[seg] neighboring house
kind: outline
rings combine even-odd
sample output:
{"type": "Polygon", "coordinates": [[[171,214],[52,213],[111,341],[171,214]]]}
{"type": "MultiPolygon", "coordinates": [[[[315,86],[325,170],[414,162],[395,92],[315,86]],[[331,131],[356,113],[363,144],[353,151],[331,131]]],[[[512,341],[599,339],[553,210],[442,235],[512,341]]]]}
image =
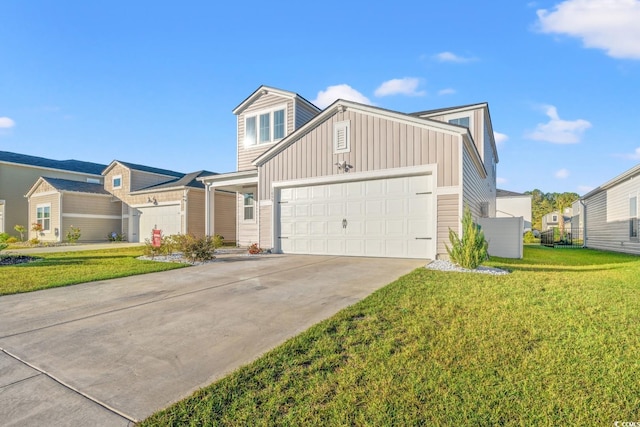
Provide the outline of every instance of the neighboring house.
{"type": "MultiPolygon", "coordinates": [[[[542,217],[542,231],[546,231],[560,226],[560,212],[556,210],[547,214],[542,217]]],[[[564,216],[563,216],[565,227],[571,222],[572,214],[572,207],[567,207],[564,211],[564,216]]]]}
{"type": "MultiPolygon", "coordinates": [[[[129,242],[143,242],[151,237],[153,228],[162,230],[163,235],[192,234],[202,237],[205,233],[205,187],[197,178],[203,175],[211,176],[212,172],[200,171],[188,174],[115,160],[101,171],[104,184],[80,185],[64,180],[41,176],[28,193],[30,209],[30,223],[40,223],[44,230],[39,233],[30,230],[30,238],[37,237],[43,241],[64,241],[71,225],[81,228],[81,241],[95,241],[106,240],[111,233],[122,234],[129,242]]],[[[235,193],[215,192],[216,210],[219,220],[214,231],[230,241],[235,241],[235,193]]]]}
{"type": "Polygon", "coordinates": [[[238,199],[238,244],[243,245],[254,243],[277,252],[312,254],[425,258],[446,257],[449,228],[459,232],[463,206],[469,206],[474,217],[496,217],[495,171],[498,160],[489,110],[486,103],[406,114],[340,99],[321,111],[296,93],[262,86],[232,111],[237,116],[238,172],[198,178],[207,185],[208,230],[220,220],[213,214],[216,203],[210,195],[212,189],[235,191],[238,199]]]}
{"type": "Polygon", "coordinates": [[[531,195],[524,194],[500,189],[496,189],[496,217],[522,217],[524,221],[524,226],[523,233],[532,230],[532,218],[531,195]]]}
{"type": "Polygon", "coordinates": [[[44,241],[64,241],[72,226],[81,229],[81,241],[96,241],[105,240],[110,232],[120,232],[122,220],[121,216],[122,206],[121,201],[115,198],[105,189],[103,184],[88,183],[57,178],[41,177],[36,182],[28,193],[30,223],[39,223],[43,230],[39,233],[29,230],[29,236],[44,241]]]}
{"type": "Polygon", "coordinates": [[[0,151],[0,232],[5,232],[19,238],[19,234],[14,229],[14,225],[23,225],[28,231],[31,227],[28,203],[26,195],[37,180],[43,176],[81,182],[102,184],[102,171],[107,165],[73,160],[55,160],[4,151],[0,151]]]}
{"type": "Polygon", "coordinates": [[[638,199],[640,198],[640,165],[637,165],[586,194],[580,200],[581,210],[576,213],[584,224],[585,246],[591,248],[636,254],[640,254],[638,199]]]}

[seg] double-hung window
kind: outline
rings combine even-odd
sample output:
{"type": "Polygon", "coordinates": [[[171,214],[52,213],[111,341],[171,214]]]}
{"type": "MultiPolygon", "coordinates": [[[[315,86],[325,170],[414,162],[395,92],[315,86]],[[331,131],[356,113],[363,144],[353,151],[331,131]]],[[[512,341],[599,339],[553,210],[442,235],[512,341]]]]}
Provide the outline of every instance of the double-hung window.
{"type": "Polygon", "coordinates": [[[36,223],[40,225],[41,231],[50,231],[51,226],[50,221],[51,223],[51,206],[48,204],[44,205],[38,205],[36,208],[36,223]]]}
{"type": "Polygon", "coordinates": [[[268,144],[282,139],[286,136],[285,113],[285,108],[281,107],[272,110],[259,112],[245,116],[245,134],[244,143],[247,148],[258,144],[268,144]]]}
{"type": "Polygon", "coordinates": [[[244,199],[243,204],[244,212],[243,217],[245,221],[254,221],[255,202],[254,197],[254,193],[244,193],[243,198],[244,199]]]}
{"type": "Polygon", "coordinates": [[[629,198],[629,236],[630,240],[634,241],[638,241],[639,236],[638,235],[638,226],[637,203],[637,198],[638,197],[634,196],[629,198]]]}
{"type": "Polygon", "coordinates": [[[466,116],[462,117],[461,117],[448,120],[449,123],[457,125],[464,126],[468,128],[470,127],[470,117],[466,116]]]}

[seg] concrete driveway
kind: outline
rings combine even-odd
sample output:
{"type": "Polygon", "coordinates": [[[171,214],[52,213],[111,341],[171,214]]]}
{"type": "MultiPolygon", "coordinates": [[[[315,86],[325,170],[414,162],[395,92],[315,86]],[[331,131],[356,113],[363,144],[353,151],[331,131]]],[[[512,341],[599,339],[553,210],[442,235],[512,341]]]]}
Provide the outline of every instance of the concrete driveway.
{"type": "Polygon", "coordinates": [[[127,426],[142,419],[220,378],[309,327],[360,300],[379,288],[426,262],[419,260],[341,257],[267,255],[254,257],[239,256],[222,259],[213,263],[184,269],[0,297],[0,426],[57,425],[127,426]]]}

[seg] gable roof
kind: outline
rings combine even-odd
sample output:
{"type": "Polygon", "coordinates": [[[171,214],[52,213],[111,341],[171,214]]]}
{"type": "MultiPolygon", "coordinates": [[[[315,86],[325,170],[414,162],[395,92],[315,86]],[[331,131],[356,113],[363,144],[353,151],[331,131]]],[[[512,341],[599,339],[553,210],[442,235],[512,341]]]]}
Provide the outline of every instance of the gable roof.
{"type": "MultiPolygon", "coordinates": [[[[441,131],[457,135],[465,136],[465,143],[470,140],[470,132],[468,128],[441,121],[416,116],[382,108],[341,99],[338,99],[319,114],[311,119],[305,124],[294,131],[254,160],[252,165],[259,166],[287,148],[300,138],[321,124],[328,119],[338,111],[346,109],[353,109],[362,113],[377,114],[388,119],[400,121],[416,126],[420,126],[433,128],[437,128],[441,131]]],[[[470,143],[470,149],[474,154],[474,161],[479,168],[486,172],[477,148],[474,143],[470,143]]]]}
{"type": "Polygon", "coordinates": [[[261,96],[270,93],[284,97],[292,99],[297,99],[299,100],[313,109],[319,112],[321,111],[321,109],[297,93],[263,85],[262,85],[257,89],[236,107],[232,111],[235,115],[239,114],[257,99],[261,96]]]}
{"type": "Polygon", "coordinates": [[[199,188],[204,189],[205,187],[204,183],[200,180],[197,179],[204,176],[214,176],[218,173],[202,170],[183,175],[183,176],[176,179],[159,184],[154,185],[131,192],[131,194],[142,193],[153,191],[172,189],[183,188],[187,187],[190,188],[199,188]]]}
{"type": "Polygon", "coordinates": [[[107,165],[69,159],[71,160],[56,160],[39,157],[4,151],[0,151],[0,162],[10,163],[58,170],[96,175],[101,175],[102,171],[107,165]]]}
{"type": "Polygon", "coordinates": [[[612,187],[629,179],[631,179],[639,175],[640,175],[640,163],[619,175],[597,187],[580,198],[583,200],[612,187]]]}
{"type": "Polygon", "coordinates": [[[527,196],[531,197],[532,196],[526,194],[500,189],[496,189],[496,197],[520,197],[527,196]]]}
{"type": "Polygon", "coordinates": [[[113,160],[102,172],[103,176],[105,174],[117,164],[119,164],[129,169],[139,171],[151,173],[173,177],[180,178],[184,176],[184,173],[158,168],[126,162],[118,160],[113,160]]]}
{"type": "Polygon", "coordinates": [[[419,112],[410,113],[410,115],[421,117],[422,116],[430,116],[439,115],[445,113],[453,113],[458,111],[462,111],[484,107],[488,105],[485,101],[482,103],[470,104],[459,106],[441,108],[437,109],[427,110],[419,112]]]}
{"type": "Polygon", "coordinates": [[[105,190],[103,184],[84,182],[86,181],[78,181],[58,178],[44,177],[40,177],[25,196],[29,197],[42,182],[46,182],[55,189],[62,192],[71,192],[95,194],[111,196],[109,192],[105,190]]]}

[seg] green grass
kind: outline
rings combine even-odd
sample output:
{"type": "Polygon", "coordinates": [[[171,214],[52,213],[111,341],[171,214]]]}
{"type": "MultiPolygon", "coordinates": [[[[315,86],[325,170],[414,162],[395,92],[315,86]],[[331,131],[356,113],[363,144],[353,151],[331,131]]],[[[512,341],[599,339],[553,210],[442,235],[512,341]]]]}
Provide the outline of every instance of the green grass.
{"type": "Polygon", "coordinates": [[[0,295],[12,294],[88,282],[168,270],[183,267],[183,264],[136,260],[144,253],[142,247],[101,250],[56,253],[32,255],[41,259],[34,262],[12,266],[0,266],[0,295]]]}
{"type": "Polygon", "coordinates": [[[526,247],[524,260],[493,259],[489,264],[512,270],[511,275],[501,276],[439,272],[419,268],[329,319],[313,327],[236,372],[142,422],[140,426],[227,425],[421,425],[612,425],[614,421],[640,421],[640,257],[592,251],[526,247]]]}

